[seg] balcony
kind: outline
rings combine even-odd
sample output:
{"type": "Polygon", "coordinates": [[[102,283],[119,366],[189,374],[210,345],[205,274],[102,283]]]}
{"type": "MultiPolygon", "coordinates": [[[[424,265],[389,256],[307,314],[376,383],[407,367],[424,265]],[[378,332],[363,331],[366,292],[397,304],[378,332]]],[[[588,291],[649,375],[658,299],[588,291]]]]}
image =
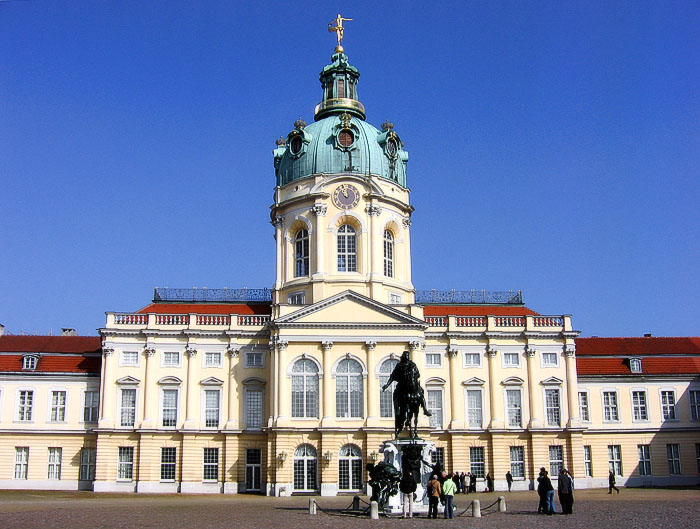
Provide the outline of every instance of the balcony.
{"type": "Polygon", "coordinates": [[[270,322],[270,315],[204,314],[169,314],[151,313],[147,314],[123,313],[117,313],[107,312],[107,318],[106,329],[132,330],[151,329],[166,329],[183,330],[188,329],[211,330],[218,330],[223,331],[241,329],[252,331],[261,330],[270,322]]]}
{"type": "Polygon", "coordinates": [[[532,315],[518,316],[450,316],[426,316],[425,320],[429,327],[428,331],[465,332],[495,332],[518,333],[528,332],[539,333],[558,333],[572,330],[570,316],[566,315],[558,316],[536,316],[532,315]]]}

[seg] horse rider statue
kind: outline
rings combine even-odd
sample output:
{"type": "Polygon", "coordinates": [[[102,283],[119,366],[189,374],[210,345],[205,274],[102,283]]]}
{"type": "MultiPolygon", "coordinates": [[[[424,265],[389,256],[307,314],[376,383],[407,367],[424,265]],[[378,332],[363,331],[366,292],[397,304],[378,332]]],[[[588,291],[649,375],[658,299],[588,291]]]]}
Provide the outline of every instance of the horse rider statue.
{"type": "Polygon", "coordinates": [[[410,355],[408,351],[404,351],[399,362],[392,372],[386,384],[382,387],[382,391],[386,390],[392,382],[396,382],[396,386],[393,392],[393,397],[395,420],[395,434],[397,439],[404,427],[408,428],[412,438],[417,437],[417,426],[418,414],[421,407],[426,416],[430,417],[432,413],[428,411],[425,400],[424,391],[419,382],[420,374],[416,364],[410,360],[410,355]],[[415,423],[411,429],[411,418],[415,423]]]}

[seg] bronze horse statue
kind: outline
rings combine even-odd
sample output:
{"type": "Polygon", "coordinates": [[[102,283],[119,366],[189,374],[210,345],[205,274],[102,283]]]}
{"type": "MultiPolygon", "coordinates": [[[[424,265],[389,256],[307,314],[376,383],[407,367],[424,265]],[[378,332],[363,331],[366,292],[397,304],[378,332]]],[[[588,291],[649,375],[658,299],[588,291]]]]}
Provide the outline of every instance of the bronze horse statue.
{"type": "Polygon", "coordinates": [[[394,369],[382,390],[386,390],[392,382],[397,382],[393,394],[395,421],[395,435],[397,439],[404,428],[408,429],[411,440],[417,438],[417,423],[421,406],[427,416],[432,416],[426,406],[423,390],[419,382],[420,375],[416,365],[410,359],[408,351],[404,351],[400,360],[394,369]]]}

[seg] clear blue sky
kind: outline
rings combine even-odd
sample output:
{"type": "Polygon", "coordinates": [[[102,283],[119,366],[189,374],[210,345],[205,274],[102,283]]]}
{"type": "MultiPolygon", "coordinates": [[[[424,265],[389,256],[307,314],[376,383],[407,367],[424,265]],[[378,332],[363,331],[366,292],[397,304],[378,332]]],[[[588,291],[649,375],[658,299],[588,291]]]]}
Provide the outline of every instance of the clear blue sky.
{"type": "Polygon", "coordinates": [[[346,23],[345,49],[361,76],[359,94],[375,127],[390,118],[410,153],[408,180],[415,211],[412,228],[414,284],[420,289],[522,289],[527,305],[544,314],[572,314],[575,327],[585,336],[700,335],[700,45],[699,2],[243,2],[239,1],[0,1],[0,320],[10,332],[48,333],[69,325],[88,335],[104,324],[104,311],[134,311],[150,302],[153,286],[270,287],[274,279],[274,240],[268,214],[275,180],[271,153],[276,138],[287,134],[298,116],[310,121],[321,96],[318,75],[336,44],[326,25],[339,12],[355,21],[346,23]]]}

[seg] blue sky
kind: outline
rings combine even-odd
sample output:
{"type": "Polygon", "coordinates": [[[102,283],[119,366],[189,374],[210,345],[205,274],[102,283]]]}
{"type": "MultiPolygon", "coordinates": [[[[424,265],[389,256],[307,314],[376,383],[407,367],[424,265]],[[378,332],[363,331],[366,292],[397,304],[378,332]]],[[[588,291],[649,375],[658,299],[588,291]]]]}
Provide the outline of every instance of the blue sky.
{"type": "Polygon", "coordinates": [[[351,61],[361,72],[359,94],[375,127],[390,118],[409,150],[408,181],[415,210],[412,227],[414,285],[420,289],[523,289],[526,305],[544,314],[570,314],[583,336],[698,335],[700,318],[700,31],[698,2],[341,2],[41,1],[0,1],[0,320],[10,332],[50,333],[68,326],[88,335],[104,324],[104,311],[134,311],[150,302],[153,287],[270,287],[274,279],[274,240],[268,214],[274,185],[273,140],[288,133],[297,116],[310,121],[321,94],[318,76],[336,44],[326,28],[338,11],[349,18],[344,44],[351,61]]]}

